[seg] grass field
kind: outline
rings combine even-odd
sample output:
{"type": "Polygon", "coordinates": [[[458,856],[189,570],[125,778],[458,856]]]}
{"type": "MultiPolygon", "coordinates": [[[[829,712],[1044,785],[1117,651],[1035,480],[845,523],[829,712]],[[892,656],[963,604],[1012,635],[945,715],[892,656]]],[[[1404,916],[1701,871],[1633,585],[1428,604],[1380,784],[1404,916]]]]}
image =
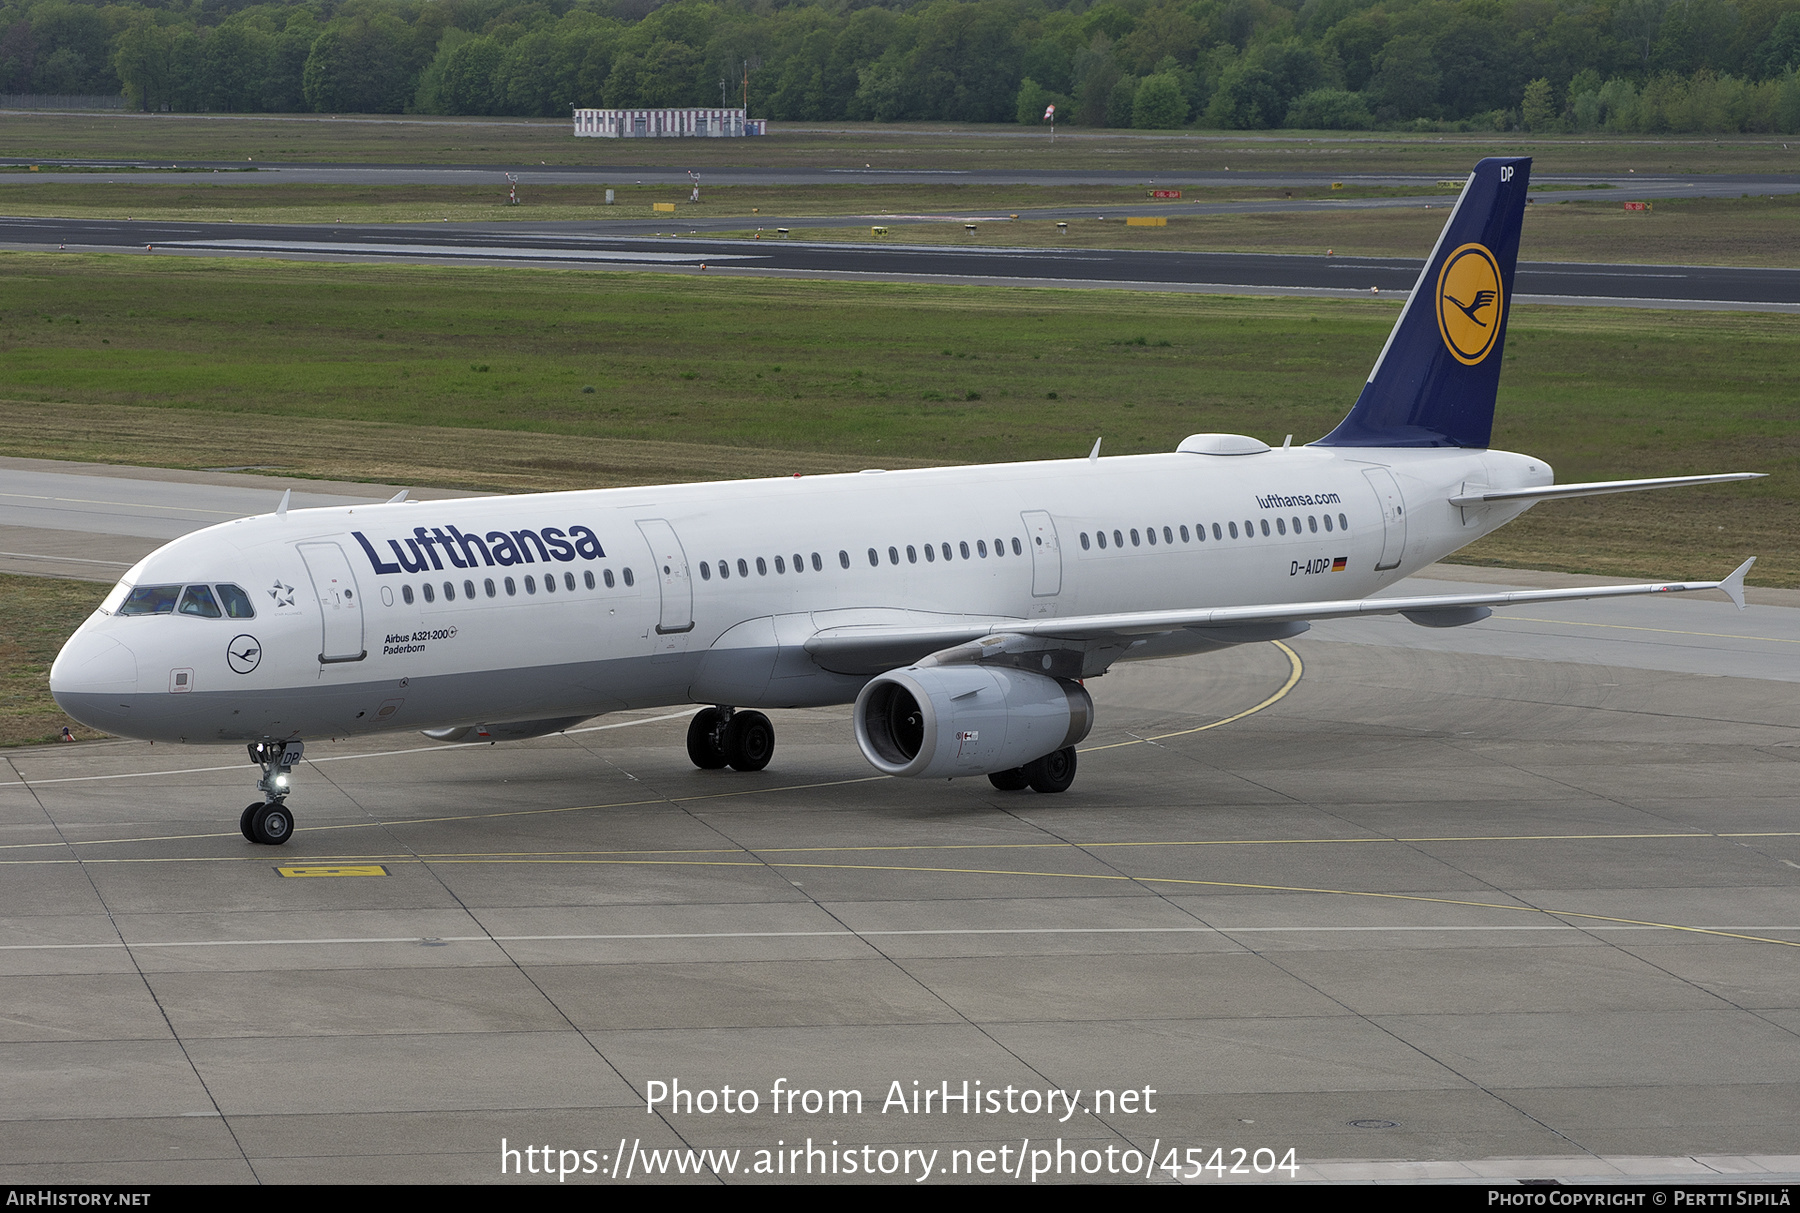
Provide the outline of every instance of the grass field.
{"type": "Polygon", "coordinates": [[[102,736],[64,717],[47,691],[49,668],[64,641],[98,605],[108,587],[97,583],[16,576],[0,576],[0,746],[32,744],[57,740],[64,725],[71,726],[79,740],[102,736]]]}
{"type": "MultiPolygon", "coordinates": [[[[198,467],[272,463],[305,474],[514,490],[934,462],[981,462],[1078,455],[1104,434],[1108,454],[1171,449],[1188,432],[1220,430],[1305,441],[1326,431],[1349,407],[1394,318],[1392,304],[1326,301],[545,271],[8,254],[0,262],[10,290],[0,302],[0,452],[198,467]]],[[[1792,400],[1799,335],[1789,316],[1519,307],[1511,327],[1494,444],[1548,458],[1564,480],[1727,470],[1772,472],[1752,485],[1542,508],[1468,555],[1536,566],[1657,576],[1708,576],[1755,551],[1758,584],[1800,585],[1800,414],[1792,400]]]]}
{"type": "MultiPolygon", "coordinates": [[[[973,235],[959,222],[920,222],[882,218],[892,243],[1053,246],[1296,253],[1424,257],[1446,216],[1443,203],[1379,209],[1195,215],[1194,203],[1390,196],[1399,190],[1364,188],[1185,190],[1183,199],[1162,204],[1168,227],[1130,227],[1106,210],[1149,202],[1143,187],[933,186],[708,186],[698,207],[680,201],[668,229],[679,234],[691,218],[743,217],[742,237],[770,231],[792,216],[963,214],[984,218],[973,235]],[[1030,215],[1034,208],[1093,208],[1058,230],[1055,219],[1030,215]]],[[[573,221],[595,224],[652,218],[651,202],[686,199],[681,188],[620,186],[617,206],[605,206],[603,186],[531,186],[518,207],[505,204],[505,189],[438,186],[361,187],[326,185],[167,184],[96,181],[90,184],[20,183],[14,174],[0,174],[0,215],[286,223],[573,221]]],[[[1630,212],[1604,197],[1534,206],[1528,212],[1523,246],[1527,259],[1800,267],[1800,195],[1755,195],[1747,197],[1658,201],[1650,212],[1630,212]]],[[[798,229],[800,239],[870,241],[869,220],[854,226],[798,229]]]]}
{"type": "Polygon", "coordinates": [[[1534,155],[1539,172],[1793,172],[1800,164],[1800,142],[1780,136],[1663,136],[1621,137],[1353,132],[1216,132],[1059,131],[1053,145],[1044,129],[1006,125],[841,123],[819,128],[774,124],[768,137],[742,140],[635,140],[575,139],[567,121],[393,116],[61,114],[0,110],[0,145],[9,157],[55,159],[180,160],[522,165],[642,165],[703,170],[710,166],[753,164],[766,167],[1107,169],[1120,171],[1221,170],[1350,174],[1372,172],[1463,173],[1483,155],[1534,155]]]}
{"type": "MultiPolygon", "coordinates": [[[[633,184],[628,171],[611,183],[566,185],[529,182],[519,187],[520,205],[510,204],[503,174],[473,186],[426,185],[374,186],[288,183],[274,174],[253,180],[238,174],[196,174],[186,181],[135,180],[128,174],[83,174],[80,182],[42,180],[25,171],[0,169],[0,215],[228,221],[357,223],[465,221],[640,221],[656,217],[652,203],[676,203],[678,215],[708,218],[943,213],[1001,213],[1043,207],[1101,208],[1152,204],[1148,187],[1136,185],[993,185],[989,184],[719,185],[703,182],[703,202],[691,206],[686,186],[633,184]],[[608,188],[616,192],[613,206],[604,201],[608,188]]],[[[1343,187],[1247,187],[1186,189],[1181,200],[1154,203],[1176,214],[1198,202],[1262,201],[1288,198],[1330,200],[1411,196],[1418,189],[1349,185],[1343,187]]]]}

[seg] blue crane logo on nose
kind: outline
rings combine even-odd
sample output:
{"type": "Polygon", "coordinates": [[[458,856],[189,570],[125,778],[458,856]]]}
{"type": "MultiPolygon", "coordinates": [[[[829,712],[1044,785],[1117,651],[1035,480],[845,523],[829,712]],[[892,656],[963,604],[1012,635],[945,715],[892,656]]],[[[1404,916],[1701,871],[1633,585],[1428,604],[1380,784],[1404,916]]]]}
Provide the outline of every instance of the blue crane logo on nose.
{"type": "Polygon", "coordinates": [[[231,669],[238,674],[249,674],[259,665],[262,654],[260,642],[254,637],[247,634],[240,634],[232,639],[227,647],[227,662],[231,669]]]}

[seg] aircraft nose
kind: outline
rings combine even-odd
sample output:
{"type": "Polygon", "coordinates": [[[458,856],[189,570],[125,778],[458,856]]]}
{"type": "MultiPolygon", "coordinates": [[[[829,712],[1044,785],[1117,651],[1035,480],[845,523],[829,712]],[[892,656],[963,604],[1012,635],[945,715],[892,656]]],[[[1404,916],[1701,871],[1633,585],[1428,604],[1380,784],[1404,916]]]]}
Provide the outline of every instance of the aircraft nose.
{"type": "Polygon", "coordinates": [[[64,709],[75,715],[70,699],[96,695],[132,694],[136,689],[137,665],[134,653],[118,640],[103,633],[84,629],[78,632],[66,643],[53,664],[50,674],[50,686],[53,695],[64,709]]]}

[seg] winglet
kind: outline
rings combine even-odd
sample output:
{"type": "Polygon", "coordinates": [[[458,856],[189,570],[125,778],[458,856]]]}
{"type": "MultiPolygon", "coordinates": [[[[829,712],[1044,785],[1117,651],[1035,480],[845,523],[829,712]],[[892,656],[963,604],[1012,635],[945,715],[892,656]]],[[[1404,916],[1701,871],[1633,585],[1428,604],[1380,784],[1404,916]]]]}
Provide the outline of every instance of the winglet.
{"type": "Polygon", "coordinates": [[[1096,441],[1088,457],[1089,463],[1096,463],[1101,449],[1102,437],[1097,437],[1096,441]]]}
{"type": "Polygon", "coordinates": [[[394,497],[390,498],[387,504],[394,504],[406,501],[410,490],[408,489],[401,489],[394,497]]]}
{"type": "Polygon", "coordinates": [[[290,489],[285,491],[275,511],[277,517],[285,517],[290,504],[292,491],[290,489]]]}
{"type": "Polygon", "coordinates": [[[1745,609],[1745,577],[1756,561],[1756,557],[1751,557],[1739,566],[1719,584],[1719,589],[1726,593],[1740,611],[1745,609]]]}

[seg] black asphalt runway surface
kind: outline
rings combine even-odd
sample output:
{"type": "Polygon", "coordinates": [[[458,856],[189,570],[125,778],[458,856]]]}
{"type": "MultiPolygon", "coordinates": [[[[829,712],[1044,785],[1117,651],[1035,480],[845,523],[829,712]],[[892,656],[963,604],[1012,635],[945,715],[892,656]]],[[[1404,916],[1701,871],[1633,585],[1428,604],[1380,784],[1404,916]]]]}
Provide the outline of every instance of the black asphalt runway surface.
{"type": "MultiPolygon", "coordinates": [[[[815,243],[770,232],[761,240],[690,235],[604,235],[583,224],[287,225],[0,218],[0,247],[258,256],[309,259],[551,265],[597,269],[709,270],[827,278],[863,278],[1154,289],[1343,294],[1395,293],[1412,289],[1422,260],[1198,252],[933,246],[879,243],[815,243]]],[[[1525,262],[1519,266],[1515,297],[1553,302],[1623,302],[1639,305],[1800,311],[1800,271],[1788,269],[1525,262]]],[[[845,227],[859,219],[842,216],[813,222],[845,227]]]]}
{"type": "MultiPolygon", "coordinates": [[[[233,161],[111,160],[47,160],[0,156],[0,171],[38,169],[34,172],[6,172],[0,180],[40,183],[91,183],[97,180],[194,183],[222,175],[235,185],[342,184],[400,186],[506,182],[506,173],[517,177],[522,188],[538,184],[619,186],[649,184],[691,185],[692,177],[683,167],[637,165],[462,164],[458,165],[305,163],[257,164],[233,161]]],[[[700,172],[701,185],[790,185],[923,184],[1060,186],[1075,185],[1138,185],[1177,188],[1316,188],[1338,183],[1352,187],[1401,188],[1428,195],[1457,174],[1239,171],[1200,169],[1153,172],[1094,169],[900,169],[869,167],[707,167],[700,172]]],[[[1543,174],[1533,177],[1539,195],[1592,198],[1598,189],[1609,199],[1717,197],[1800,192],[1800,174],[1543,174]]],[[[1331,203],[1336,206],[1410,204],[1406,198],[1331,203]]]]}

